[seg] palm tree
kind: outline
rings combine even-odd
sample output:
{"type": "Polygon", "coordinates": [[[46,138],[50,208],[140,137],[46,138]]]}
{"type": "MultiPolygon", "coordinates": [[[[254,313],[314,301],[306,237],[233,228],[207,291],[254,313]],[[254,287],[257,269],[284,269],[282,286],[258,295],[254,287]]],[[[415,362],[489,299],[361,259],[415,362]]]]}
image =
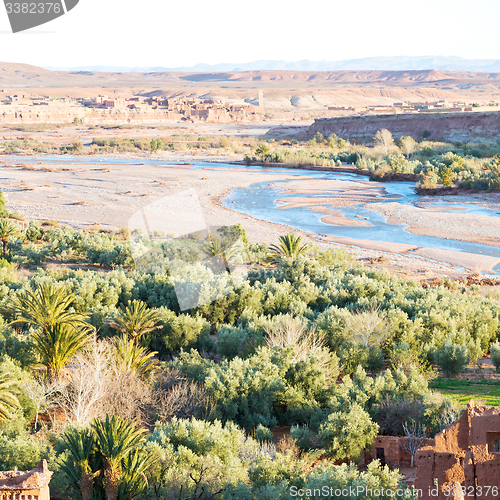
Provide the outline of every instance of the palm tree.
{"type": "Polygon", "coordinates": [[[74,428],[65,432],[64,439],[68,450],[68,454],[61,468],[78,493],[79,499],[84,500],[99,498],[109,500],[129,500],[135,498],[146,490],[147,484],[144,472],[156,459],[155,455],[145,453],[143,447],[146,430],[136,428],[134,423],[126,422],[116,415],[111,418],[107,415],[105,422],[95,418],[90,428],[81,430],[74,428]]]}
{"type": "Polygon", "coordinates": [[[146,348],[138,346],[133,339],[129,339],[124,335],[120,338],[115,339],[115,352],[117,367],[118,369],[129,373],[134,372],[142,378],[148,377],[157,367],[157,363],[154,359],[156,352],[149,352],[146,348]]]}
{"type": "Polygon", "coordinates": [[[215,236],[211,236],[207,242],[204,245],[202,250],[205,255],[211,258],[215,258],[217,262],[221,263],[224,267],[226,271],[231,272],[229,264],[238,254],[241,254],[245,251],[241,240],[234,240],[230,238],[219,238],[215,236]]]}
{"type": "Polygon", "coordinates": [[[292,234],[287,234],[279,237],[279,244],[269,246],[269,250],[277,257],[297,257],[306,253],[309,247],[308,243],[303,243],[303,237],[292,234]]]}
{"type": "Polygon", "coordinates": [[[118,500],[127,500],[138,497],[148,487],[147,479],[145,475],[146,470],[158,460],[157,456],[145,453],[141,450],[136,448],[124,458],[123,463],[121,480],[118,486],[118,500]]]}
{"type": "Polygon", "coordinates": [[[20,230],[18,226],[7,219],[3,218],[0,221],[0,239],[3,245],[3,254],[5,258],[7,254],[7,247],[9,238],[18,236],[20,234],[20,230]]]}
{"type": "Polygon", "coordinates": [[[20,407],[20,404],[17,398],[14,394],[13,386],[18,382],[12,377],[10,373],[5,372],[0,374],[0,421],[4,420],[12,416],[12,411],[20,407]]]}
{"type": "Polygon", "coordinates": [[[163,327],[157,325],[160,320],[160,316],[157,310],[151,309],[147,310],[147,306],[144,302],[137,300],[129,301],[127,306],[120,311],[116,318],[108,323],[111,327],[120,332],[125,334],[137,343],[139,337],[163,327]]]}
{"type": "Polygon", "coordinates": [[[261,156],[263,162],[265,161],[265,157],[267,156],[270,151],[270,149],[268,145],[264,143],[260,143],[258,147],[255,152],[257,155],[261,156]]]}
{"type": "Polygon", "coordinates": [[[76,328],[69,325],[59,325],[57,324],[49,328],[44,332],[38,330],[33,333],[32,339],[43,364],[47,367],[47,375],[50,382],[60,380],[63,371],[68,362],[76,353],[84,348],[90,340],[89,329],[80,327],[76,328]]]}
{"type": "Polygon", "coordinates": [[[9,324],[25,323],[36,328],[32,338],[43,363],[47,366],[47,372],[49,381],[57,380],[65,366],[71,357],[84,347],[91,337],[89,333],[95,329],[85,321],[86,316],[69,309],[76,298],[74,294],[70,293],[64,285],[55,285],[51,283],[44,283],[34,290],[26,290],[15,297],[10,307],[6,308],[9,312],[13,311],[19,316],[9,324]]]}
{"type": "Polygon", "coordinates": [[[103,463],[105,498],[107,500],[117,500],[120,483],[124,474],[124,465],[129,462],[132,454],[144,443],[145,439],[146,430],[142,428],[136,428],[133,422],[127,422],[116,415],[111,418],[107,415],[104,422],[95,418],[92,424],[92,429],[95,434],[96,445],[102,458],[103,463]]]}
{"type": "Polygon", "coordinates": [[[95,478],[100,472],[100,466],[95,451],[95,437],[93,431],[88,429],[78,430],[66,431],[64,435],[64,439],[67,445],[68,453],[68,457],[61,467],[61,470],[66,474],[76,491],[80,492],[81,500],[90,500],[94,492],[94,484],[95,478]]]}

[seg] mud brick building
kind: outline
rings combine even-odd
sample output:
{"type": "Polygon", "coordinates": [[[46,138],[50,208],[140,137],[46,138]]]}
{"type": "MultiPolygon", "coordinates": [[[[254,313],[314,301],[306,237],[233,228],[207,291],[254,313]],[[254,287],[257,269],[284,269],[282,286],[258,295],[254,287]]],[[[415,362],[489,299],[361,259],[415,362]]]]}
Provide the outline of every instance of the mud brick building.
{"type": "Polygon", "coordinates": [[[49,484],[52,474],[48,469],[46,460],[42,460],[35,469],[28,471],[18,471],[0,472],[0,500],[50,500],[49,484]]]}
{"type": "MultiPolygon", "coordinates": [[[[410,464],[411,460],[410,454],[405,450],[403,445],[408,441],[408,438],[395,436],[376,436],[371,450],[364,453],[363,463],[367,464],[376,459],[380,460],[382,465],[388,464],[391,467],[398,467],[402,464],[410,464]]],[[[422,446],[432,446],[434,443],[434,439],[427,438],[423,441],[422,446]]]]}
{"type": "Polygon", "coordinates": [[[483,500],[491,500],[498,498],[500,489],[500,407],[492,407],[477,405],[471,400],[461,418],[445,430],[435,436],[434,445],[421,447],[414,458],[417,468],[415,488],[423,490],[418,500],[433,499],[450,499],[455,495],[449,494],[453,486],[465,488],[466,498],[477,498],[483,500]]]}

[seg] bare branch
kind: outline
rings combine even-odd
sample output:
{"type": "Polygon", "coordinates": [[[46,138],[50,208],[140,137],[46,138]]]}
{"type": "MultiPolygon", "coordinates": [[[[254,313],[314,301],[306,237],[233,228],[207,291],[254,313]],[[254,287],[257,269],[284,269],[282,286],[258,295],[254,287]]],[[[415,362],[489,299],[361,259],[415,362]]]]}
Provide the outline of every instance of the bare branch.
{"type": "Polygon", "coordinates": [[[400,440],[400,444],[401,448],[409,453],[411,457],[411,467],[413,467],[414,457],[416,453],[424,441],[425,440],[425,436],[422,430],[421,424],[415,424],[410,428],[405,424],[403,427],[405,433],[406,441],[400,440]]]}

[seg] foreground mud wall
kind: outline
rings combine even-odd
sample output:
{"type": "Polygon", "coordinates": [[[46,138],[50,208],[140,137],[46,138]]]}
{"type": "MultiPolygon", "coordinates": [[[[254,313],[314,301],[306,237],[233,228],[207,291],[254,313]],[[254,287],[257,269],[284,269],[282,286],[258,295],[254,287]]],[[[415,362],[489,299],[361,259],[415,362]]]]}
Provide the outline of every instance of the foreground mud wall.
{"type": "Polygon", "coordinates": [[[308,129],[308,135],[312,136],[318,132],[322,133],[325,137],[334,133],[343,138],[372,138],[378,130],[387,129],[391,131],[395,137],[410,135],[415,139],[420,138],[425,131],[430,132],[429,139],[444,139],[453,141],[476,140],[500,140],[500,111],[479,113],[469,112],[383,115],[357,116],[317,119],[308,129]]]}
{"type": "Polygon", "coordinates": [[[466,409],[458,421],[437,435],[433,446],[424,446],[416,453],[415,462],[417,469],[417,476],[414,485],[420,491],[419,500],[461,498],[460,492],[466,492],[465,497],[469,498],[473,497],[477,500],[492,500],[498,498],[500,490],[500,452],[494,450],[493,443],[500,440],[500,407],[489,407],[481,405],[475,405],[471,400],[466,409]]]}
{"type": "Polygon", "coordinates": [[[50,500],[49,482],[53,473],[48,470],[46,459],[44,459],[32,471],[18,471],[0,472],[0,500],[50,500]]]}

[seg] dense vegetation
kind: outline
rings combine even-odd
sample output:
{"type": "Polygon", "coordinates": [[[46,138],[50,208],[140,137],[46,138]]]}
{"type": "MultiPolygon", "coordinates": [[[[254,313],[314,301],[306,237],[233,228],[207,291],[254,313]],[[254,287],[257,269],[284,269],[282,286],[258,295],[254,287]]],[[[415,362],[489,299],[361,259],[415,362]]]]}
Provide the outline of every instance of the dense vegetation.
{"type": "Polygon", "coordinates": [[[360,170],[369,171],[373,180],[388,180],[405,178],[400,175],[417,176],[420,189],[430,193],[434,189],[456,186],[464,189],[483,190],[500,190],[500,145],[495,143],[454,143],[426,141],[422,136],[418,142],[409,136],[400,137],[396,143],[390,131],[382,130],[375,135],[372,144],[360,144],[342,139],[333,134],[326,138],[319,132],[312,139],[298,147],[297,141],[284,142],[272,148],[270,144],[261,143],[255,152],[258,157],[269,162],[285,162],[289,165],[309,165],[332,166],[345,163],[355,165],[360,170]]]}
{"type": "Polygon", "coordinates": [[[459,415],[452,400],[430,390],[429,381],[437,376],[430,364],[438,363],[447,375],[482,356],[500,336],[500,302],[480,293],[479,287],[443,286],[432,288],[358,265],[341,252],[319,252],[292,235],[283,236],[277,246],[249,245],[242,227],[221,228],[218,238],[203,242],[197,237],[162,248],[165,265],[146,272],[134,263],[126,229],[118,234],[76,231],[66,227],[43,227],[33,222],[25,229],[9,218],[0,219],[0,236],[5,248],[0,270],[0,469],[28,469],[45,456],[55,474],[50,487],[55,498],[188,498],[261,499],[292,498],[291,488],[345,487],[353,484],[396,489],[400,477],[375,461],[362,473],[354,464],[378,434],[404,435],[405,426],[416,425],[431,437],[459,415]],[[172,269],[179,260],[189,264],[185,282],[197,283],[200,298],[220,289],[218,299],[181,312],[172,269]],[[246,280],[233,276],[230,265],[220,274],[198,264],[203,252],[228,263],[237,239],[251,268],[246,280]],[[272,431],[276,425],[291,426],[290,435],[275,444],[272,431]],[[65,262],[88,269],[68,269],[65,262]],[[55,268],[46,268],[47,263],[60,264],[55,268]]]}

